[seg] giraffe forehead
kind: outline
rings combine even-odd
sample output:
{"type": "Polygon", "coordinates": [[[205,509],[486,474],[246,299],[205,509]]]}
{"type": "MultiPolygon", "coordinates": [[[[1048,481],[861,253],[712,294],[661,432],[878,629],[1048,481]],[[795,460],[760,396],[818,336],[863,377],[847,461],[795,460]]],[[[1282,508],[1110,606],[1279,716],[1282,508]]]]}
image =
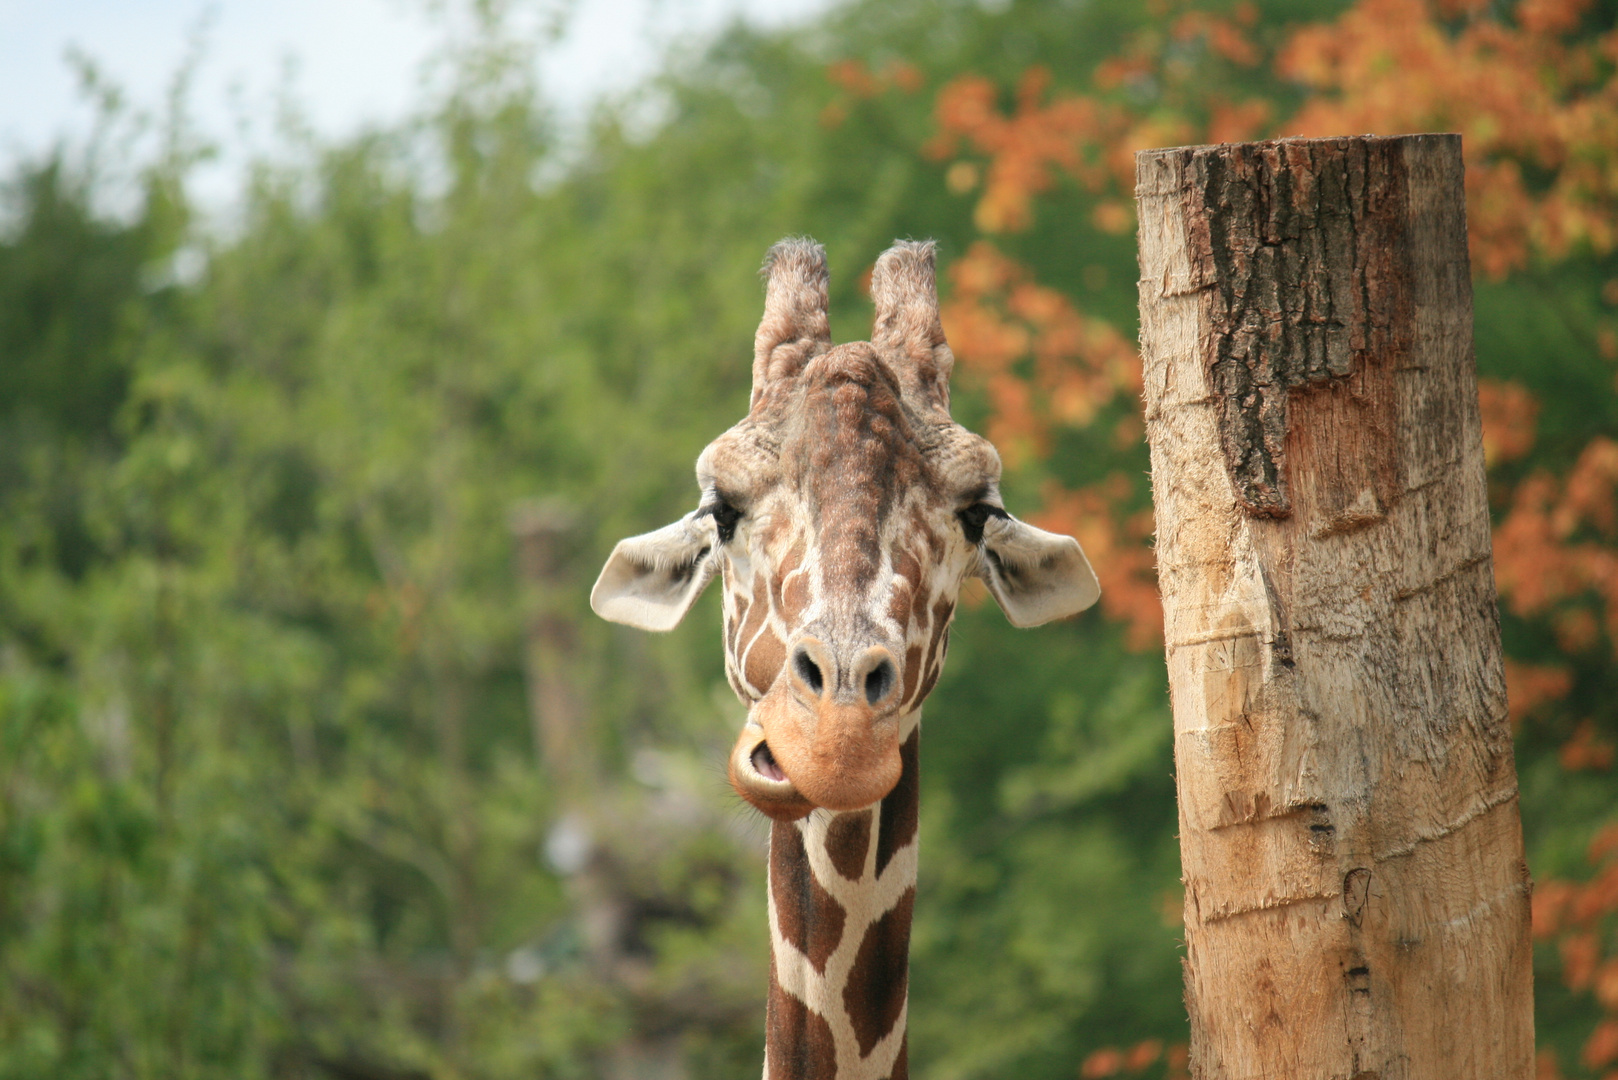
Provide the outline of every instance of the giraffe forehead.
{"type": "Polygon", "coordinates": [[[847,346],[822,358],[806,374],[800,425],[793,445],[798,485],[810,516],[819,522],[821,557],[832,565],[849,568],[857,579],[874,570],[881,558],[881,538],[889,516],[906,492],[915,491],[924,499],[938,498],[937,485],[910,418],[906,415],[896,380],[871,350],[847,346]]]}
{"type": "Polygon", "coordinates": [[[852,342],[812,358],[788,393],[774,395],[706,448],[698,462],[698,478],[749,504],[778,492],[811,503],[811,513],[854,496],[858,510],[873,493],[883,511],[893,506],[896,492],[915,491],[927,501],[953,504],[998,481],[1001,467],[998,455],[990,442],[962,428],[928,402],[912,402],[886,360],[868,342],[852,342]]]}

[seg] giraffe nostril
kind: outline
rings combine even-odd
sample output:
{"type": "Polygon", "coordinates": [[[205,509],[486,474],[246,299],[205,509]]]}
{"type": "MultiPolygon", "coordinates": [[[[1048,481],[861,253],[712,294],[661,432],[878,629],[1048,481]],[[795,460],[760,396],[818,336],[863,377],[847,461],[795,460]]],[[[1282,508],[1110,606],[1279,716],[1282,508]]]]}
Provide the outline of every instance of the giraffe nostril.
{"type": "Polygon", "coordinates": [[[823,676],[820,668],[809,655],[807,651],[800,647],[794,655],[793,662],[795,671],[801,680],[809,686],[813,693],[821,695],[824,684],[823,676]]]}
{"type": "Polygon", "coordinates": [[[865,692],[868,702],[873,706],[885,697],[896,681],[896,674],[892,664],[884,659],[867,674],[865,681],[865,692]]]}

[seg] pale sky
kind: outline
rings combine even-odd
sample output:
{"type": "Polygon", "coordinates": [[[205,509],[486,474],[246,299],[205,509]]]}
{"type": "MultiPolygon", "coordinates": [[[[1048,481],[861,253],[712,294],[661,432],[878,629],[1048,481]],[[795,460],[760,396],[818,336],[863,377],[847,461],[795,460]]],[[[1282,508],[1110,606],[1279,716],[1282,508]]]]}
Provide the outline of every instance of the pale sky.
{"type": "MultiPolygon", "coordinates": [[[[156,111],[198,28],[206,45],[191,98],[193,114],[204,132],[219,139],[234,136],[236,116],[268,117],[291,61],[293,95],[320,134],[340,137],[369,121],[395,119],[409,110],[431,44],[445,32],[444,9],[464,10],[466,0],[0,0],[0,170],[20,153],[37,154],[62,134],[87,132],[91,113],[77,89],[77,77],[63,58],[70,46],[87,55],[139,106],[156,111]]],[[[553,102],[574,114],[598,94],[629,87],[652,71],[661,46],[672,39],[711,34],[737,15],[767,26],[800,21],[830,6],[831,0],[572,0],[519,0],[514,6],[536,16],[564,5],[570,11],[565,36],[541,64],[541,76],[553,102]]],[[[268,138],[268,132],[248,132],[254,142],[268,138]]]]}

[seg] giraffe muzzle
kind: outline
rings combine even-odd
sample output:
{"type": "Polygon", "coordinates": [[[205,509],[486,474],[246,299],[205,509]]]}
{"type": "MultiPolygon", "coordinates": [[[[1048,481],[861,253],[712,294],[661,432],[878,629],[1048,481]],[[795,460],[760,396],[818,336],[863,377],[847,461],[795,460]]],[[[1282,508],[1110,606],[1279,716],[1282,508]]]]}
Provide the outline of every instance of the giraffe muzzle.
{"type": "Polygon", "coordinates": [[[764,698],[755,704],[730,759],[730,780],[740,795],[772,818],[788,820],[803,816],[816,807],[839,811],[857,809],[878,802],[896,786],[902,770],[899,742],[900,671],[891,651],[882,645],[835,651],[813,637],[804,637],[794,644],[784,671],[764,698]]]}

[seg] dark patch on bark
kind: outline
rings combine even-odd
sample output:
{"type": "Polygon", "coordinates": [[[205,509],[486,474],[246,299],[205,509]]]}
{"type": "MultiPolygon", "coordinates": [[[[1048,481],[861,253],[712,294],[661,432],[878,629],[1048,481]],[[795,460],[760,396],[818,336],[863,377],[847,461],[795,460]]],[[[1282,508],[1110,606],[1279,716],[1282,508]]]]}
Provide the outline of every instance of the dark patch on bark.
{"type": "Polygon", "coordinates": [[[824,1080],[836,1074],[835,1042],[827,1021],[781,987],[776,979],[773,964],[767,1006],[766,1031],[766,1051],[769,1080],[824,1080]]]}
{"type": "Polygon", "coordinates": [[[902,772],[897,786],[881,801],[875,872],[879,879],[895,853],[915,838],[919,816],[919,741],[920,729],[919,724],[901,748],[902,772]]]}
{"type": "Polygon", "coordinates": [[[858,881],[863,873],[866,855],[869,848],[872,819],[872,811],[865,810],[852,813],[840,814],[833,819],[827,830],[825,844],[828,855],[840,875],[851,881],[858,881]]]}
{"type": "Polygon", "coordinates": [[[825,964],[841,939],[846,918],[845,910],[813,877],[801,833],[793,822],[775,822],[771,834],[769,879],[779,927],[784,938],[806,955],[817,972],[824,973],[825,964]]]}
{"type": "MultiPolygon", "coordinates": [[[[1208,334],[1203,345],[1211,389],[1218,402],[1222,454],[1238,500],[1252,516],[1287,517],[1292,513],[1290,458],[1302,456],[1289,434],[1302,425],[1291,415],[1301,395],[1328,390],[1349,398],[1346,430],[1386,427],[1393,421],[1393,372],[1404,363],[1410,348],[1411,275],[1407,252],[1408,174],[1399,139],[1362,138],[1278,141],[1184,149],[1185,209],[1193,247],[1195,285],[1204,286],[1208,334]]],[[[1359,505],[1359,514],[1377,516],[1397,490],[1397,460],[1388,452],[1368,458],[1361,450],[1395,445],[1392,439],[1369,438],[1314,456],[1327,473],[1323,486],[1341,491],[1343,509],[1359,505]],[[1354,501],[1369,487],[1377,505],[1354,501]]]]}
{"type": "Polygon", "coordinates": [[[843,995],[845,1007],[863,1058],[892,1030],[902,1014],[906,998],[908,975],[908,947],[913,909],[914,887],[904,892],[895,906],[869,927],[861,943],[843,995]]]}

